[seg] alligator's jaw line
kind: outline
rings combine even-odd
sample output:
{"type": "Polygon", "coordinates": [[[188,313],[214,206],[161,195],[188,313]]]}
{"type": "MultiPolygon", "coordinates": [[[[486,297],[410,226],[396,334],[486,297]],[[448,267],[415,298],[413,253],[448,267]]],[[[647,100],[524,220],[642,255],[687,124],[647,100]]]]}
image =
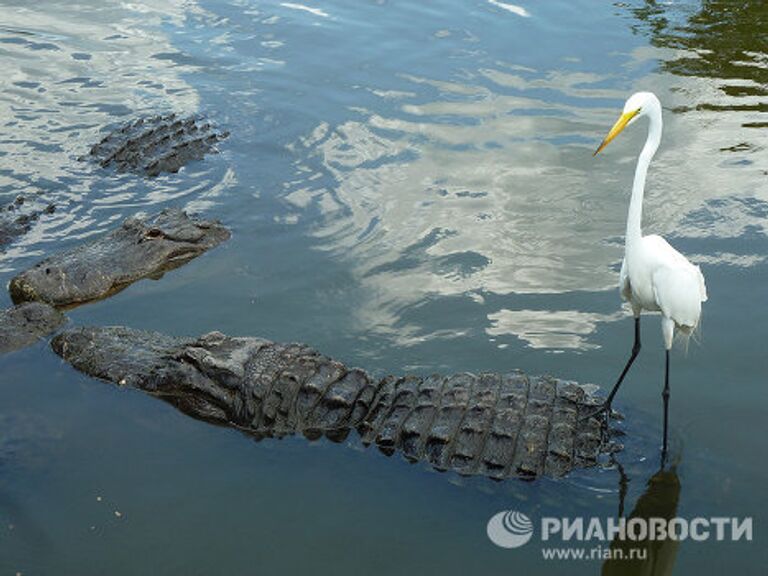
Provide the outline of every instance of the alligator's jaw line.
{"type": "Polygon", "coordinates": [[[438,470],[452,470],[464,475],[482,475],[497,479],[512,477],[560,476],[576,468],[593,466],[604,446],[599,421],[581,417],[595,406],[595,400],[576,384],[545,377],[529,377],[520,373],[387,378],[377,381],[361,370],[349,368],[301,344],[280,344],[257,338],[234,338],[215,332],[191,340],[119,327],[86,327],[69,330],[56,336],[51,344],[56,352],[81,372],[124,386],[137,388],[166,400],[193,417],[241,429],[258,438],[302,434],[312,439],[323,435],[338,442],[356,428],[365,445],[375,444],[388,455],[398,451],[411,461],[426,461],[438,470]]]}

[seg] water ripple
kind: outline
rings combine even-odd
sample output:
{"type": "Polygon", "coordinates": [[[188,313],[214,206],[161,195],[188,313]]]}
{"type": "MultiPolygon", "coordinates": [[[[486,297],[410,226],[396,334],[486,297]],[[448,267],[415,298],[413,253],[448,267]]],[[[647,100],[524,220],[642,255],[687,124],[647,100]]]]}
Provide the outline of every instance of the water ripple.
{"type": "Polygon", "coordinates": [[[117,220],[148,206],[189,203],[197,208],[209,205],[224,181],[231,185],[236,179],[219,165],[145,181],[130,175],[116,175],[77,160],[93,142],[100,140],[104,130],[128,118],[170,110],[181,114],[199,112],[199,95],[182,76],[188,66],[164,55],[179,53],[167,35],[161,32],[163,26],[184,24],[192,4],[180,1],[165,3],[149,0],[133,3],[92,3],[86,20],[79,11],[61,11],[44,6],[4,8],[4,26],[0,33],[0,54],[5,72],[0,81],[0,118],[4,119],[0,150],[0,200],[6,201],[22,193],[31,205],[37,201],[56,204],[55,214],[42,217],[30,232],[2,254],[2,271],[18,269],[26,260],[106,230],[117,220]]]}

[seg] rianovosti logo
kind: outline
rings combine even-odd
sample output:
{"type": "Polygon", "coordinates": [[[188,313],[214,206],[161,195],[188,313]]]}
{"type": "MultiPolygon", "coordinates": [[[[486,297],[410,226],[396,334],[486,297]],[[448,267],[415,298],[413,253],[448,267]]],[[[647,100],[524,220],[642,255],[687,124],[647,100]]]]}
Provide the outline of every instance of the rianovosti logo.
{"type": "Polygon", "coordinates": [[[497,513],[490,519],[487,525],[487,533],[492,542],[498,546],[505,548],[516,548],[525,544],[532,538],[534,529],[530,518],[524,514],[519,512],[510,510],[497,513]]]}
{"type": "Polygon", "coordinates": [[[510,549],[521,547],[529,543],[536,534],[542,545],[542,556],[546,559],[604,560],[614,558],[646,560],[649,542],[679,541],[753,541],[753,517],[670,517],[564,517],[544,516],[534,522],[527,514],[513,510],[505,510],[495,514],[489,519],[486,529],[489,539],[497,546],[510,549]]]}

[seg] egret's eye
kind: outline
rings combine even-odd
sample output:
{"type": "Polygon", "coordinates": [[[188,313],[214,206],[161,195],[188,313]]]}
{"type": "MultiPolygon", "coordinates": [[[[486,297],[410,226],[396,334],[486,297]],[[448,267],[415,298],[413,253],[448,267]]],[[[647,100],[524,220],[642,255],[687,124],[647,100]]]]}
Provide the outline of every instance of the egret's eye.
{"type": "Polygon", "coordinates": [[[639,107],[630,114],[630,118],[628,122],[628,126],[632,124],[636,121],[640,114],[643,108],[639,107]]]}

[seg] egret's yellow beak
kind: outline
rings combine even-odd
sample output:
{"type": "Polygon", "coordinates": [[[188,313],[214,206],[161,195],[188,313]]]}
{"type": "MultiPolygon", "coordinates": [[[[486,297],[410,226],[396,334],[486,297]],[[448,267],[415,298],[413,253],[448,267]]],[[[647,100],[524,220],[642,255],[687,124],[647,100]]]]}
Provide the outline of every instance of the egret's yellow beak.
{"type": "Polygon", "coordinates": [[[640,107],[636,110],[624,113],[621,116],[616,122],[593,155],[594,157],[603,150],[618,134],[622,132],[629,122],[640,113],[640,107]]]}

